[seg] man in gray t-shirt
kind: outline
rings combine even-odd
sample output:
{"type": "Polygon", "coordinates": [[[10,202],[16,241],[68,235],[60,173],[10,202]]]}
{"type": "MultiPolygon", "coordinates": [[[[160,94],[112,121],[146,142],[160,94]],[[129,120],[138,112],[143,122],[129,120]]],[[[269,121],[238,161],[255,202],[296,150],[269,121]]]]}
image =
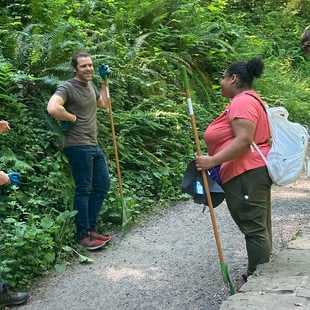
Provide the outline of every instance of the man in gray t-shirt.
{"type": "MultiPolygon", "coordinates": [[[[98,146],[97,135],[97,108],[105,109],[108,108],[108,101],[104,82],[99,92],[91,80],[93,75],[94,69],[91,57],[88,53],[81,52],[74,55],[71,62],[72,69],[75,77],[59,85],[57,89],[48,102],[47,110],[51,116],[60,121],[60,130],[64,133],[63,148],[64,153],[68,159],[73,177],[75,182],[75,192],[73,209],[79,211],[75,217],[76,233],[78,243],[89,250],[97,249],[105,245],[111,238],[110,236],[102,235],[96,232],[96,222],[105,197],[110,187],[110,179],[106,159],[102,149],[98,146]]],[[[105,74],[109,75],[109,69],[107,65],[105,69],[105,74]]]]}

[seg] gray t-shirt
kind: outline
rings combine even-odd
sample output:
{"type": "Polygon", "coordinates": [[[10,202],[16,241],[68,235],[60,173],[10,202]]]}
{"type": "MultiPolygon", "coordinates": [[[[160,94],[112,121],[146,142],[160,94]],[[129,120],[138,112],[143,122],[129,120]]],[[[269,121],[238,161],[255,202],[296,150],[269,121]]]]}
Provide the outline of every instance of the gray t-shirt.
{"type": "Polygon", "coordinates": [[[98,90],[91,81],[86,84],[75,79],[71,79],[59,85],[55,93],[65,101],[64,108],[69,112],[77,116],[77,123],[64,135],[63,147],[69,146],[92,145],[97,145],[97,126],[96,122],[97,118],[97,101],[101,95],[98,90]]]}

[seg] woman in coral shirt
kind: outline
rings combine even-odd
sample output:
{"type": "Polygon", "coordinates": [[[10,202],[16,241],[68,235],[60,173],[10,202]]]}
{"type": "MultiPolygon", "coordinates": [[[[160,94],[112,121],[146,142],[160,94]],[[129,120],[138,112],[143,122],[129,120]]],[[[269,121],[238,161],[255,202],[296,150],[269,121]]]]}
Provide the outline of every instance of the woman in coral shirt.
{"type": "Polygon", "coordinates": [[[261,157],[250,144],[254,141],[266,156],[270,148],[270,133],[267,116],[261,98],[252,88],[254,78],[258,78],[263,74],[264,63],[256,57],[246,62],[235,62],[228,66],[224,73],[221,83],[222,95],[231,99],[224,112],[209,125],[204,134],[204,138],[208,151],[208,155],[198,156],[196,160],[196,166],[199,171],[219,167],[219,177],[225,194],[228,207],[232,217],[245,237],[248,259],[248,271],[243,276],[244,280],[255,271],[258,264],[269,262],[272,248],[271,213],[271,180],[264,162],[261,157]]]}

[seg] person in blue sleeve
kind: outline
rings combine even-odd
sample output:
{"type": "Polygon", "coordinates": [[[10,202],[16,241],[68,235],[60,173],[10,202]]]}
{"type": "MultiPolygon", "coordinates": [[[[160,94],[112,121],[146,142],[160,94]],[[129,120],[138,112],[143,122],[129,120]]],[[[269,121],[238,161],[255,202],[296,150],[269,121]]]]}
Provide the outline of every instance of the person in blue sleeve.
{"type": "MultiPolygon", "coordinates": [[[[14,306],[23,304],[27,301],[28,297],[28,293],[26,292],[14,292],[10,291],[8,287],[0,276],[0,308],[14,306]]],[[[6,173],[4,171],[0,171],[0,186],[7,184],[10,185],[17,185],[19,182],[20,174],[16,172],[6,173]]],[[[0,120],[0,133],[2,133],[10,130],[10,127],[8,122],[4,120],[0,120]]]]}

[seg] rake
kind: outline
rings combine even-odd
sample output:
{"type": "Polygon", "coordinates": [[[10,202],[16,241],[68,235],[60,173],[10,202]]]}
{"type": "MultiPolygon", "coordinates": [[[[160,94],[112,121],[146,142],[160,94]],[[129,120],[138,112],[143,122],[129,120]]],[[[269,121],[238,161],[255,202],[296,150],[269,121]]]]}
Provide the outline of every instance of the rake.
{"type": "MultiPolygon", "coordinates": [[[[211,220],[212,224],[217,247],[220,264],[224,282],[228,287],[231,295],[235,294],[235,290],[230,279],[227,266],[225,262],[220,240],[217,224],[210,192],[208,183],[207,178],[206,171],[201,171],[203,180],[203,183],[210,213],[211,220]]],[[[198,135],[194,113],[192,102],[190,94],[189,85],[186,69],[185,67],[182,67],[181,71],[185,88],[185,92],[188,105],[189,112],[191,120],[192,126],[195,142],[196,147],[196,151],[199,156],[203,155],[201,149],[198,135]]]]}

